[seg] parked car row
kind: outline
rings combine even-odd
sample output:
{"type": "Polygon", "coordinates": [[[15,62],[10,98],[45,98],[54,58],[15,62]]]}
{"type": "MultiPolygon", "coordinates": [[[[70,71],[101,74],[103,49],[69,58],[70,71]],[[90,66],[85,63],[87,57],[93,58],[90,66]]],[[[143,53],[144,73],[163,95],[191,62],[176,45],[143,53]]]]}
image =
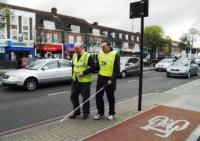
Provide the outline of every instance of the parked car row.
{"type": "Polygon", "coordinates": [[[186,58],[180,58],[180,59],[176,61],[177,60],[171,59],[164,59],[159,62],[155,65],[155,70],[158,71],[165,70],[166,72],[166,76],[168,77],[172,76],[183,77],[189,78],[194,75],[199,76],[199,68],[198,64],[195,63],[197,62],[186,58]]]}

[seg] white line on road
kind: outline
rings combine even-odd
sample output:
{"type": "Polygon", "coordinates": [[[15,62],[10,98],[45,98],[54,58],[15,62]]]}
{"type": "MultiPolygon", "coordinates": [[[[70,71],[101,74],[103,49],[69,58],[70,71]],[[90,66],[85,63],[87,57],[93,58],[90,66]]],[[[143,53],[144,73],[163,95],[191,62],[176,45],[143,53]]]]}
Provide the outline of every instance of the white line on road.
{"type": "Polygon", "coordinates": [[[138,80],[131,80],[129,81],[127,82],[129,83],[134,82],[138,80]]]}
{"type": "Polygon", "coordinates": [[[71,91],[63,91],[65,92],[60,92],[56,93],[48,94],[48,96],[53,96],[63,94],[69,93],[71,91]]]}

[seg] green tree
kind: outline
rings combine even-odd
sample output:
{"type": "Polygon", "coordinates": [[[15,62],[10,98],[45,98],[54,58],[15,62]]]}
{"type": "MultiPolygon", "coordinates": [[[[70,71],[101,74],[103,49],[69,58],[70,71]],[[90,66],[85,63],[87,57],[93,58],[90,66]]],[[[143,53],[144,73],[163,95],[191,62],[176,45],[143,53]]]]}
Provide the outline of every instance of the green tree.
{"type": "Polygon", "coordinates": [[[6,23],[6,19],[10,19],[11,15],[12,17],[12,12],[10,6],[6,4],[8,2],[5,0],[0,0],[0,29],[4,28],[6,23]]]}
{"type": "Polygon", "coordinates": [[[188,33],[183,34],[180,38],[179,41],[180,41],[179,46],[179,47],[181,50],[185,50],[187,46],[188,47],[193,47],[193,45],[196,41],[196,37],[200,35],[199,31],[195,28],[190,28],[188,32],[188,33]]]}
{"type": "Polygon", "coordinates": [[[155,59],[156,55],[156,50],[162,50],[166,43],[164,37],[163,39],[164,35],[164,32],[162,28],[162,27],[155,25],[153,26],[146,26],[144,32],[144,44],[147,49],[150,53],[150,59],[155,59]]]}
{"type": "Polygon", "coordinates": [[[179,47],[181,50],[185,50],[187,46],[188,47],[189,47],[191,43],[189,39],[189,38],[188,34],[184,34],[180,37],[179,42],[180,40],[179,45],[179,47]]]}

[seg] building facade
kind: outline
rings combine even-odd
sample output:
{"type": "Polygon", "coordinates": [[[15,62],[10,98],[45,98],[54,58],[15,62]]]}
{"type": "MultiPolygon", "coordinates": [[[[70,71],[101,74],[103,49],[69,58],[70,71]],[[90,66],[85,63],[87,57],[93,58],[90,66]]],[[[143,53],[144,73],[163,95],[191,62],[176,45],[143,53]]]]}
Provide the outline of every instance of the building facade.
{"type": "Polygon", "coordinates": [[[85,49],[92,54],[97,55],[101,50],[100,46],[103,41],[107,40],[111,42],[113,49],[118,51],[121,54],[132,54],[135,52],[139,52],[139,33],[134,33],[126,31],[103,26],[99,25],[96,21],[92,24],[88,23],[86,20],[74,17],[58,14],[56,8],[53,8],[48,12],[41,11],[22,7],[14,6],[10,5],[13,12],[13,16],[9,19],[5,20],[6,24],[5,28],[0,30],[0,60],[16,60],[22,57],[41,57],[46,58],[50,57],[61,58],[65,58],[66,52],[73,52],[73,46],[75,42],[81,42],[85,45],[85,49]]]}

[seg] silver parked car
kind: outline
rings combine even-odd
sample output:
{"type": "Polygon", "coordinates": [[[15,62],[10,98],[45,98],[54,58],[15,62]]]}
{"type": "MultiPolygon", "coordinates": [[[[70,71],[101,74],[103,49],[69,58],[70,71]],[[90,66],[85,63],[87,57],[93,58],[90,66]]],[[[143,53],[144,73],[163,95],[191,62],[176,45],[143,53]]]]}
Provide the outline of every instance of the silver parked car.
{"type": "Polygon", "coordinates": [[[196,64],[192,62],[194,61],[188,60],[179,60],[177,61],[173,64],[167,68],[167,72],[166,73],[167,77],[172,76],[177,76],[189,78],[193,75],[195,75],[199,76],[199,66],[196,64]]]}
{"type": "Polygon", "coordinates": [[[197,56],[195,59],[195,63],[199,65],[200,65],[200,56],[197,56]]]}
{"type": "Polygon", "coordinates": [[[44,83],[54,82],[67,80],[71,80],[72,71],[71,62],[61,59],[40,59],[42,60],[37,60],[32,63],[25,68],[23,69],[21,69],[10,71],[6,73],[2,76],[2,84],[5,86],[22,86],[27,90],[31,91],[36,89],[37,88],[39,84],[44,83]]]}
{"type": "Polygon", "coordinates": [[[140,63],[140,59],[137,57],[120,57],[120,77],[123,78],[123,79],[127,77],[127,75],[136,73],[137,74],[139,75],[140,63]]]}
{"type": "Polygon", "coordinates": [[[165,72],[167,68],[172,65],[175,60],[172,58],[167,58],[165,59],[164,59],[159,62],[155,65],[155,70],[158,71],[162,71],[163,69],[165,72]]]}

